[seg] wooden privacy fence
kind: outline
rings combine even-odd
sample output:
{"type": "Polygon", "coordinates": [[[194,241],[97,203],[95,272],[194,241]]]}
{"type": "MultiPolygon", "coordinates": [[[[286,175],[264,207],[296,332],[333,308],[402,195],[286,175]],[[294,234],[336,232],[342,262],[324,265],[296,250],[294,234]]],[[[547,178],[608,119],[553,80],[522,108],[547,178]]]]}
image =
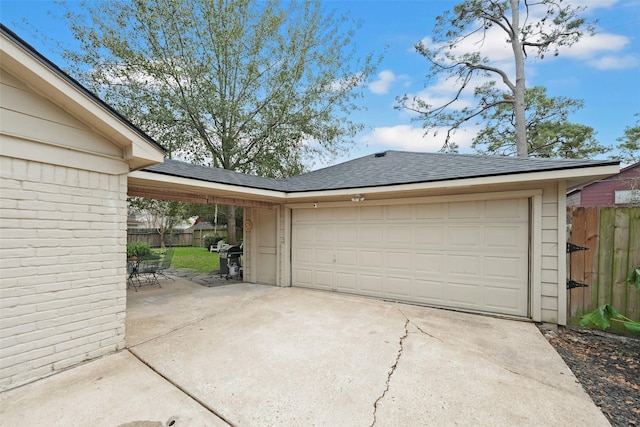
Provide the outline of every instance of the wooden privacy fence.
{"type": "MultiPolygon", "coordinates": [[[[160,247],[160,236],[157,230],[153,229],[139,229],[131,228],[127,230],[127,243],[145,243],[152,247],[160,247]]],[[[165,237],[165,244],[172,246],[192,246],[193,242],[193,232],[190,230],[179,230],[173,232],[170,236],[168,233],[165,237]]]]}
{"type": "Polygon", "coordinates": [[[570,208],[567,213],[571,226],[567,242],[589,249],[580,250],[567,254],[568,272],[568,279],[588,286],[569,289],[567,297],[569,324],[579,324],[581,316],[604,304],[611,304],[617,311],[634,320],[640,321],[640,292],[637,288],[634,275],[635,268],[640,268],[640,208],[570,208]]]}

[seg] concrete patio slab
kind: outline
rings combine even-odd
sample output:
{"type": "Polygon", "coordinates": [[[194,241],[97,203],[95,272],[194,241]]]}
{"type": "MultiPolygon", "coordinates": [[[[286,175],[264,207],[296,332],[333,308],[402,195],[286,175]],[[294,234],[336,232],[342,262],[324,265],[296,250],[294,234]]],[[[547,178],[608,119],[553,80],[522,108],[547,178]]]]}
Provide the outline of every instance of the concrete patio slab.
{"type": "Polygon", "coordinates": [[[162,287],[145,287],[128,293],[127,332],[128,350],[0,395],[0,425],[56,425],[165,426],[174,420],[173,427],[211,425],[260,426],[314,426],[529,425],[610,425],[553,348],[544,339],[534,324],[325,292],[237,283],[208,288],[179,278],[174,282],[162,282],[162,287]]]}
{"type": "Polygon", "coordinates": [[[222,294],[230,292],[238,296],[225,301],[226,310],[211,306],[210,316],[130,348],[137,356],[234,425],[446,425],[471,423],[479,425],[609,425],[605,417],[592,402],[560,357],[541,335],[534,324],[331,293],[292,288],[259,287],[238,283],[232,286],[208,289],[222,294]],[[246,287],[250,298],[239,297],[246,287]]]}
{"type": "Polygon", "coordinates": [[[115,427],[222,426],[228,425],[154,372],[126,350],[118,353],[60,373],[22,387],[2,393],[0,408],[0,425],[9,427],[22,426],[70,426],[115,427]]]}

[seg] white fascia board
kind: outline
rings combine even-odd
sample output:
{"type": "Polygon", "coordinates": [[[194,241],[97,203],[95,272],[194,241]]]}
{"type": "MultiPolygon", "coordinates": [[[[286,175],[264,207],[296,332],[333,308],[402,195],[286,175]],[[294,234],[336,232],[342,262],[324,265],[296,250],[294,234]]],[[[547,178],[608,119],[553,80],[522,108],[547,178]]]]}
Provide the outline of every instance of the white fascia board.
{"type": "Polygon", "coordinates": [[[2,67],[17,76],[38,93],[72,114],[124,149],[123,158],[127,158],[126,151],[145,160],[148,165],[162,162],[164,158],[164,152],[149,142],[93,99],[53,71],[46,65],[2,34],[0,38],[0,48],[2,67]],[[129,147],[135,144],[135,148],[129,147]]]}
{"type": "Polygon", "coordinates": [[[357,194],[376,194],[443,189],[454,189],[468,187],[486,186],[499,184],[524,183],[560,180],[584,180],[589,181],[596,178],[610,176],[618,173],[619,169],[618,165],[606,165],[585,168],[565,169],[553,171],[535,172],[462,179],[408,184],[403,184],[375,187],[351,188],[335,190],[328,190],[288,193],[286,197],[288,202],[293,202],[298,199],[339,197],[357,194]]]}
{"type": "Polygon", "coordinates": [[[133,171],[128,174],[130,184],[155,187],[159,184],[163,184],[162,189],[171,189],[195,191],[201,191],[206,193],[219,192],[226,196],[256,200],[267,200],[275,202],[283,202],[286,198],[286,193],[279,191],[263,189],[205,181],[189,178],[179,177],[144,171],[133,171]]]}

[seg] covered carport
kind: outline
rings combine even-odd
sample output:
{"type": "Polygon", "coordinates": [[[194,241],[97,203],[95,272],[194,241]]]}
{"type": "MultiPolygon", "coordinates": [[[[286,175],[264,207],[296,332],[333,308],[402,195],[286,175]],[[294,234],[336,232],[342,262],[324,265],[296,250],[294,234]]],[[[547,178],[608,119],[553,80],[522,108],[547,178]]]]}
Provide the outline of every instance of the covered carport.
{"type": "Polygon", "coordinates": [[[166,159],[163,164],[131,172],[128,176],[128,196],[134,196],[165,200],[173,200],[193,203],[230,205],[244,208],[244,281],[248,282],[272,285],[281,284],[279,265],[283,262],[279,245],[278,219],[280,216],[281,204],[286,195],[283,191],[277,190],[284,185],[277,180],[197,165],[166,159]]]}

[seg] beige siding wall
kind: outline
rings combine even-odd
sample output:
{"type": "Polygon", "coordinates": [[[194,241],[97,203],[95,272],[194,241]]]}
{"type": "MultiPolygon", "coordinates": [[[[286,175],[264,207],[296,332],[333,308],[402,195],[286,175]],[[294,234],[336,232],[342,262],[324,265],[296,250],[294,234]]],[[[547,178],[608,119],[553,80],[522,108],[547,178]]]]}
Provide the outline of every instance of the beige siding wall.
{"type": "Polygon", "coordinates": [[[123,348],[126,301],[125,251],[126,239],[126,175],[109,175],[2,156],[0,160],[0,266],[2,273],[0,280],[0,389],[12,388],[76,364],[123,348]]]}
{"type": "Polygon", "coordinates": [[[560,278],[559,269],[561,262],[558,257],[560,246],[564,244],[559,242],[558,194],[557,185],[553,184],[548,184],[543,188],[542,203],[542,213],[541,226],[542,230],[541,239],[541,255],[542,255],[540,276],[541,280],[541,320],[545,322],[554,323],[558,323],[559,318],[558,316],[559,280],[560,278]]]}

